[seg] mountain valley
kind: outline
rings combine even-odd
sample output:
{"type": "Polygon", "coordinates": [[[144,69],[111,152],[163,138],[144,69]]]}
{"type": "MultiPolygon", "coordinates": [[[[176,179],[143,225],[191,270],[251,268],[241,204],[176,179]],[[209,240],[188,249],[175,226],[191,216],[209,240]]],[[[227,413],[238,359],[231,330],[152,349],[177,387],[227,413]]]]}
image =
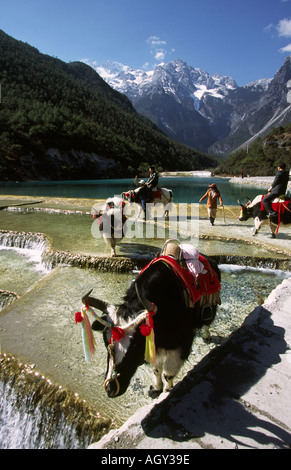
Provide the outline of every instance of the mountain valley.
{"type": "Polygon", "coordinates": [[[108,84],[128,97],[137,111],[148,118],[158,126],[165,134],[181,143],[204,152],[210,153],[218,157],[225,157],[241,146],[246,145],[259,136],[262,137],[268,133],[271,128],[286,124],[291,121],[291,102],[287,98],[291,77],[291,58],[287,57],[282,65],[273,78],[263,79],[252,82],[244,86],[238,86],[235,80],[231,77],[216,74],[212,76],[199,68],[191,67],[181,60],[177,59],[166,64],[160,64],[154,70],[147,72],[140,70],[135,70],[128,66],[110,61],[101,66],[95,63],[90,64],[108,84]]]}

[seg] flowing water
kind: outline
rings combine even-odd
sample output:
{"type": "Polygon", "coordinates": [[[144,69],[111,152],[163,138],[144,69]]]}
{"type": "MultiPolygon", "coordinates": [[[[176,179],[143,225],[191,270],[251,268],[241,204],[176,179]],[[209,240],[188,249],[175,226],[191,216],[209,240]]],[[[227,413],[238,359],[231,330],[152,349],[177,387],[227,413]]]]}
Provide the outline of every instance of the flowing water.
{"type": "MultiPolygon", "coordinates": [[[[147,391],[151,378],[151,372],[149,366],[142,366],[135,375],[128,391],[124,396],[113,400],[107,399],[103,390],[104,371],[107,354],[101,337],[97,335],[97,352],[90,365],[85,363],[80,330],[74,323],[74,314],[81,306],[80,296],[94,287],[94,294],[113,303],[119,303],[129,284],[137,276],[136,272],[117,274],[67,266],[58,266],[50,270],[43,268],[36,253],[41,244],[33,249],[2,247],[0,272],[5,290],[13,291],[20,297],[16,300],[12,298],[9,306],[4,306],[0,318],[1,343],[3,351],[12,351],[17,358],[33,358],[26,369],[17,365],[13,368],[13,374],[7,374],[7,362],[2,361],[1,386],[1,408],[0,425],[1,431],[0,448],[85,448],[93,440],[98,440],[110,426],[119,425],[131,416],[139,407],[149,403],[147,391]],[[71,390],[87,400],[88,404],[67,400],[71,390]],[[81,424],[88,422],[87,415],[93,415],[86,408],[93,407],[95,416],[99,415],[89,426],[80,428],[81,424]],[[50,389],[43,391],[48,376],[54,384],[50,389]],[[66,392],[60,401],[58,397],[59,384],[66,392]],[[12,276],[15,265],[15,274],[21,270],[21,281],[12,276]],[[41,389],[35,392],[36,382],[41,389]],[[31,362],[37,362],[37,371],[31,362]],[[77,408],[78,418],[73,414],[77,408]],[[53,398],[44,400],[44,396],[53,398]]],[[[265,298],[290,273],[266,268],[258,269],[232,265],[220,265],[222,272],[222,304],[219,308],[216,320],[212,326],[210,345],[204,342],[201,333],[197,335],[191,355],[178,376],[179,380],[190,370],[214,347],[219,344],[233,331],[240,326],[246,315],[265,298]]]]}
{"type": "Polygon", "coordinates": [[[74,449],[87,448],[94,440],[98,440],[105,430],[108,431],[110,425],[109,421],[96,415],[95,411],[90,411],[78,403],[77,399],[59,387],[53,387],[40,376],[26,370],[7,356],[2,362],[5,370],[0,381],[1,406],[0,423],[1,436],[0,449],[74,449]],[[28,380],[28,373],[30,373],[30,380],[28,380]],[[91,414],[95,413],[94,419],[91,414]],[[52,396],[53,400],[48,399],[52,396]]]}
{"type": "MultiPolygon", "coordinates": [[[[92,236],[92,219],[90,214],[37,212],[23,209],[17,211],[0,211],[0,344],[1,352],[0,387],[0,448],[85,448],[93,441],[97,440],[112,427],[120,425],[142,406],[150,402],[147,392],[151,379],[151,369],[145,365],[138,369],[126,394],[113,400],[107,399],[103,389],[104,371],[107,355],[101,336],[96,333],[97,351],[90,364],[85,364],[80,327],[74,323],[74,313],[80,309],[82,295],[93,287],[93,294],[112,303],[119,303],[126,290],[146,260],[152,258],[162,246],[164,239],[130,240],[125,238],[118,249],[125,258],[115,261],[108,260],[109,249],[104,248],[104,241],[92,236]],[[100,265],[100,255],[105,261],[100,265]]],[[[264,248],[254,245],[227,241],[198,239],[198,250],[219,258],[222,275],[222,303],[212,326],[210,344],[203,341],[203,332],[198,332],[190,357],[179,374],[178,381],[201,360],[208,352],[226,339],[230,333],[239,327],[248,313],[265,300],[269,293],[291,273],[284,271],[284,260],[282,255],[282,270],[274,269],[274,255],[264,248]],[[240,264],[252,260],[252,266],[238,266],[235,256],[240,254],[240,264]],[[229,264],[233,258],[235,264],[229,264]]],[[[68,194],[68,187],[72,190],[72,184],[59,185],[58,191],[68,194]]],[[[48,184],[40,184],[41,190],[57,190],[48,184]]],[[[104,188],[113,193],[105,181],[101,197],[106,197],[104,188]]],[[[204,189],[207,184],[205,180],[200,182],[204,189]]],[[[20,184],[20,195],[25,185],[20,184]]],[[[96,183],[90,189],[96,192],[96,183]]],[[[6,185],[3,193],[8,194],[6,185]]]]}

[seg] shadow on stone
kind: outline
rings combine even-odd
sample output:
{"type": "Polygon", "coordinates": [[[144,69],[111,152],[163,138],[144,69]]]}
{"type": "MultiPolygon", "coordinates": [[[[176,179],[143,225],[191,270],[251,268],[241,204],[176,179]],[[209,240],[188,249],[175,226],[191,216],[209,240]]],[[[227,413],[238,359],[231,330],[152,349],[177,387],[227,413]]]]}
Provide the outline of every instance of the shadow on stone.
{"type": "MultiPolygon", "coordinates": [[[[288,349],[284,336],[285,330],[274,325],[270,312],[263,307],[258,307],[248,318],[239,330],[233,333],[225,344],[209,353],[172,391],[166,399],[150,411],[141,424],[146,436],[157,439],[164,438],[179,442],[189,441],[189,448],[193,447],[192,439],[198,439],[199,445],[206,448],[239,447],[257,448],[258,445],[279,448],[291,448],[291,435],[288,431],[286,426],[270,415],[259,407],[246,401],[246,395],[250,397],[250,402],[255,401],[251,395],[252,387],[260,381],[270,369],[281,362],[280,355],[284,354],[288,349]]],[[[286,389],[283,393],[289,393],[286,389]]],[[[280,399],[274,396],[274,400],[280,399]]]]}

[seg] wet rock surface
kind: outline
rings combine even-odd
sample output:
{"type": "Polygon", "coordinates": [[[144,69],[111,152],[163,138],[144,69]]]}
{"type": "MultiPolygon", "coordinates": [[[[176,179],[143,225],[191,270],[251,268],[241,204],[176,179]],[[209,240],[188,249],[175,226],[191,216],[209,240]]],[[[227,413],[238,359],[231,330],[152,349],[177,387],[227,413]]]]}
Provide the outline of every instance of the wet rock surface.
{"type": "Polygon", "coordinates": [[[47,449],[68,448],[72,449],[85,448],[91,443],[98,440],[112,428],[111,420],[102,416],[88,403],[80,398],[78,394],[60,385],[52,383],[50,379],[37,371],[34,364],[21,362],[13,356],[1,352],[0,361],[1,366],[0,381],[2,412],[1,432],[0,445],[1,449],[17,448],[24,449],[32,448],[47,449]],[[13,431],[13,424],[17,427],[21,426],[28,429],[33,428],[30,432],[22,434],[19,429],[19,438],[13,431]],[[7,420],[10,426],[3,424],[7,420]]]}

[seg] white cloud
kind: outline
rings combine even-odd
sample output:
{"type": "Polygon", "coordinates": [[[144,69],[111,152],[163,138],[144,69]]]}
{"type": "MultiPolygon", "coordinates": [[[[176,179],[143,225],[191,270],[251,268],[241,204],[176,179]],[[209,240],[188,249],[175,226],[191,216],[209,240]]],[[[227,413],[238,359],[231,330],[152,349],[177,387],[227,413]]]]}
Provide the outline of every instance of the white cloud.
{"type": "Polygon", "coordinates": [[[156,47],[165,46],[167,44],[166,41],[162,40],[157,36],[151,36],[147,39],[147,43],[149,43],[152,47],[156,47]]]}
{"type": "Polygon", "coordinates": [[[280,52],[285,53],[283,52],[291,53],[291,43],[289,44],[284,47],[280,49],[280,52]]]}
{"type": "Polygon", "coordinates": [[[167,42],[159,37],[160,36],[150,35],[146,41],[148,45],[149,44],[150,48],[150,52],[154,57],[154,58],[158,63],[163,62],[168,54],[167,46],[167,42]]]}
{"type": "MultiPolygon", "coordinates": [[[[273,37],[276,37],[287,38],[291,37],[291,19],[287,18],[284,18],[279,21],[277,25],[275,25],[271,23],[264,28],[265,33],[271,33],[273,37]]],[[[285,46],[279,49],[279,52],[284,53],[290,53],[291,51],[291,45],[290,43],[285,46]]],[[[281,0],[286,2],[291,0],[281,0]]]]}
{"type": "Polygon", "coordinates": [[[277,27],[278,32],[279,36],[284,37],[291,37],[291,19],[283,18],[285,19],[280,20],[277,27]]]}
{"type": "Polygon", "coordinates": [[[271,23],[265,27],[264,30],[266,32],[272,32],[274,29],[274,25],[271,23]]]}
{"type": "Polygon", "coordinates": [[[155,55],[155,59],[159,61],[163,61],[165,59],[165,55],[166,55],[165,51],[157,51],[155,55]]]}
{"type": "MultiPolygon", "coordinates": [[[[175,48],[168,48],[168,46],[166,40],[162,39],[158,36],[154,35],[150,35],[146,40],[146,43],[149,45],[151,54],[154,58],[156,62],[155,64],[151,64],[151,65],[152,66],[156,66],[156,65],[166,61],[166,59],[169,59],[171,55],[175,52],[175,48]]],[[[150,64],[146,63],[145,65],[144,63],[144,69],[145,68],[150,65],[150,64]]]]}

